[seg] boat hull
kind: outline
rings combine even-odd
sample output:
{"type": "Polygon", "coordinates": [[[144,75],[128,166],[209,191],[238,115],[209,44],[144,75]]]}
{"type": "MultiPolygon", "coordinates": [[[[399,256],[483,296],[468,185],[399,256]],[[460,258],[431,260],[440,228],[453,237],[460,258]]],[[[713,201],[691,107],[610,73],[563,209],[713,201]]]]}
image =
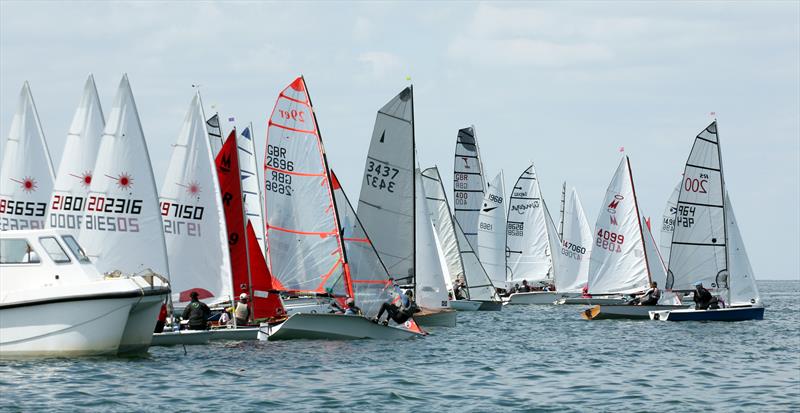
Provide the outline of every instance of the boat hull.
{"type": "Polygon", "coordinates": [[[650,312],[650,318],[654,320],[671,321],[738,321],[763,320],[765,307],[761,306],[753,306],[751,307],[736,307],[713,310],[702,310],[686,309],[667,311],[656,311],[650,312]]]}
{"type": "Polygon", "coordinates": [[[143,287],[144,295],[139,302],[132,306],[120,343],[118,354],[123,355],[140,355],[146,353],[151,343],[153,337],[153,333],[162,304],[171,291],[168,287],[143,287]]]}
{"type": "Polygon", "coordinates": [[[687,307],[683,306],[663,305],[646,306],[627,305],[597,305],[581,312],[581,318],[588,320],[615,319],[623,319],[650,320],[650,311],[661,311],[683,309],[687,307]]]}
{"type": "Polygon", "coordinates": [[[421,313],[414,314],[414,319],[418,325],[426,327],[455,327],[457,322],[457,312],[452,310],[442,310],[432,311],[424,308],[421,313]]]}
{"type": "Polygon", "coordinates": [[[241,341],[256,340],[259,332],[259,327],[245,327],[241,328],[224,328],[208,330],[183,330],[175,332],[171,331],[167,332],[152,334],[152,341],[151,346],[193,345],[206,344],[211,341],[220,341],[224,340],[237,341],[241,341]]]}
{"type": "Polygon", "coordinates": [[[503,302],[501,301],[480,301],[481,305],[478,311],[501,311],[503,306],[503,302]]]}
{"type": "Polygon", "coordinates": [[[536,291],[535,292],[519,293],[510,294],[506,302],[509,305],[545,305],[554,304],[559,298],[578,297],[580,294],[574,294],[554,292],[536,291]]]}
{"type": "Polygon", "coordinates": [[[573,297],[562,298],[557,300],[556,304],[563,305],[623,305],[627,303],[627,300],[626,300],[620,296],[618,297],[599,297],[595,298],[573,297]]]}
{"type": "Polygon", "coordinates": [[[344,340],[367,339],[390,340],[409,339],[422,334],[393,326],[386,326],[371,321],[361,316],[319,313],[315,314],[307,313],[298,313],[289,317],[285,322],[275,325],[262,324],[258,337],[261,340],[275,341],[280,340],[308,339],[317,340],[344,340]]]}
{"type": "Polygon", "coordinates": [[[0,326],[2,326],[0,337],[0,356],[5,357],[74,356],[113,355],[117,353],[131,308],[137,303],[138,296],[125,299],[116,298],[104,299],[81,299],[4,309],[0,309],[0,326]]]}
{"type": "Polygon", "coordinates": [[[449,303],[449,307],[457,311],[478,311],[482,305],[482,302],[478,301],[464,300],[451,300],[449,303]]]}

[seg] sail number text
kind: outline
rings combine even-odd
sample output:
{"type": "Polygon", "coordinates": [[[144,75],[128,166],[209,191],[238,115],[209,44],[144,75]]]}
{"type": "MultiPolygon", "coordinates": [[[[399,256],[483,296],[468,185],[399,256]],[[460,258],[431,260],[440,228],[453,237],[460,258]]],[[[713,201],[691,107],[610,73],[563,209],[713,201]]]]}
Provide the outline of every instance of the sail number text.
{"type": "Polygon", "coordinates": [[[605,249],[609,251],[618,253],[622,252],[621,246],[624,242],[624,235],[612,232],[602,229],[600,229],[597,234],[596,242],[596,246],[605,249]]]}
{"type": "Polygon", "coordinates": [[[675,225],[680,226],[686,228],[690,228],[694,225],[695,221],[694,216],[695,216],[696,208],[695,206],[679,205],[675,220],[675,225]]]}
{"type": "Polygon", "coordinates": [[[702,179],[703,176],[708,177],[704,174],[701,174],[701,179],[695,178],[686,178],[684,182],[684,190],[688,192],[701,193],[707,193],[706,187],[705,187],[708,182],[708,179],[702,179]]]}
{"type": "Polygon", "coordinates": [[[394,180],[399,173],[399,169],[385,165],[369,160],[368,163],[365,177],[367,185],[380,190],[385,190],[393,194],[396,184],[394,180]]]}

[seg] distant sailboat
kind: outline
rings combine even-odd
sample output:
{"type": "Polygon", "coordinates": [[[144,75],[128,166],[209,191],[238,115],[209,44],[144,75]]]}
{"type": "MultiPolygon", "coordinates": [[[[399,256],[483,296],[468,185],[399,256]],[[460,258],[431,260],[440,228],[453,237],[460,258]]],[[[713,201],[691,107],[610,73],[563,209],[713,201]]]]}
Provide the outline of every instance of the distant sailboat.
{"type": "Polygon", "coordinates": [[[218,112],[211,117],[206,120],[206,126],[208,139],[212,150],[212,155],[216,156],[219,152],[223,144],[223,136],[220,124],[219,116],[218,112]]]}
{"type": "Polygon", "coordinates": [[[443,283],[443,277],[425,200],[421,181],[416,175],[413,100],[413,90],[408,86],[378,111],[367,157],[359,200],[358,215],[372,238],[374,245],[391,276],[396,282],[414,286],[418,303],[423,309],[423,314],[414,317],[422,325],[455,325],[457,315],[448,307],[446,290],[443,301],[435,283],[438,278],[443,283]]]}
{"type": "Polygon", "coordinates": [[[477,253],[493,284],[499,288],[505,288],[507,279],[506,250],[506,217],[505,196],[502,171],[496,175],[489,185],[482,204],[479,217],[477,241],[477,253]]]}
{"type": "Polygon", "coordinates": [[[54,184],[55,176],[46,141],[28,83],[25,82],[20,93],[17,110],[12,120],[10,132],[3,149],[2,165],[0,165],[0,230],[44,229],[47,209],[54,184]]]}
{"type": "Polygon", "coordinates": [[[263,255],[265,253],[263,208],[261,188],[258,171],[259,170],[252,125],[251,124],[240,132],[237,137],[238,152],[239,163],[241,167],[241,187],[244,199],[244,207],[247,218],[252,223],[255,230],[255,235],[258,241],[258,246],[261,250],[263,255]]]}
{"type": "Polygon", "coordinates": [[[73,117],[61,159],[50,204],[48,209],[47,226],[65,230],[77,237],[81,229],[87,202],[87,195],[92,181],[93,173],[105,125],[105,121],[93,76],[89,75],[86,81],[83,94],[78,107],[73,117]]]}
{"type": "Polygon", "coordinates": [[[683,310],[651,313],[651,317],[671,321],[696,320],[708,320],[733,321],[763,319],[764,309],[725,185],[717,125],[715,121],[697,135],[686,163],[677,206],[677,211],[669,261],[667,288],[682,291],[692,290],[695,282],[700,282],[725,302],[726,307],[716,310],[683,310]]]}
{"type": "Polygon", "coordinates": [[[477,251],[477,239],[479,215],[487,185],[485,180],[476,131],[474,125],[458,130],[455,150],[454,169],[454,218],[460,224],[469,243],[473,250],[477,251]]]}
{"type": "Polygon", "coordinates": [[[674,229],[678,198],[682,181],[674,188],[674,189],[666,205],[662,218],[661,233],[660,231],[659,245],[661,253],[667,263],[668,262],[671,248],[672,236],[674,229]]]}
{"type": "MultiPolygon", "coordinates": [[[[465,282],[467,298],[468,303],[477,303],[476,309],[486,311],[499,311],[502,307],[502,302],[496,292],[495,288],[462,231],[460,226],[452,216],[446,194],[437,167],[425,169],[422,173],[422,179],[431,216],[442,250],[447,272],[446,280],[450,284],[449,289],[453,291],[453,283],[460,279],[465,282]]],[[[457,309],[460,302],[451,302],[451,306],[457,309]]]]}

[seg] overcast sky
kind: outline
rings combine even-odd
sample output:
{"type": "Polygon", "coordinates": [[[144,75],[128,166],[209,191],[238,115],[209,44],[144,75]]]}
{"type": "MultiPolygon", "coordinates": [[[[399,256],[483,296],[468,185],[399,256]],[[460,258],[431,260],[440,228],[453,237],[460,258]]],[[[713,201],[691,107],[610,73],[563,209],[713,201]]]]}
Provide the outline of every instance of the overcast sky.
{"type": "Polygon", "coordinates": [[[330,162],[352,199],[358,198],[366,153],[377,109],[408,84],[410,75],[415,88],[416,134],[421,166],[438,165],[450,191],[456,130],[474,123],[489,176],[503,168],[508,189],[531,160],[535,163],[547,202],[558,205],[562,180],[577,188],[592,226],[619,157],[618,147],[624,146],[631,160],[641,211],[659,221],[665,202],[680,177],[693,137],[711,121],[710,112],[717,112],[727,184],[757,279],[800,279],[800,198],[800,2],[673,2],[389,3],[138,2],[18,2],[0,1],[0,131],[7,136],[22,82],[29,80],[56,168],[87,73],[94,73],[106,115],[123,72],[129,73],[159,186],[184,115],[193,95],[192,84],[200,84],[207,112],[235,117],[238,125],[253,121],[262,157],[267,119],[279,91],[301,73],[306,76],[330,162]]]}

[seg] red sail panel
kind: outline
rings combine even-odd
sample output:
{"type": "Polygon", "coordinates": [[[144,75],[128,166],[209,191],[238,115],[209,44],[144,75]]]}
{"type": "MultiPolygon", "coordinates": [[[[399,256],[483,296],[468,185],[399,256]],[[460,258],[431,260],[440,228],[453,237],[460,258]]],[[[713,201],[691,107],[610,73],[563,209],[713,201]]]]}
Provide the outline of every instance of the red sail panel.
{"type": "Polygon", "coordinates": [[[234,130],[229,135],[215,159],[222,198],[228,236],[228,242],[232,271],[232,292],[234,297],[238,297],[242,293],[252,294],[250,287],[250,277],[248,273],[248,266],[247,251],[244,234],[244,224],[241,183],[236,136],[234,130]]]}
{"type": "MultiPolygon", "coordinates": [[[[249,248],[250,255],[249,260],[253,289],[252,299],[253,311],[253,316],[255,320],[266,319],[273,319],[285,316],[285,310],[277,290],[283,289],[279,282],[273,278],[266,264],[266,260],[259,248],[249,248]]],[[[258,246],[256,235],[252,224],[248,219],[247,226],[247,240],[249,245],[254,246],[258,246]]]]}

